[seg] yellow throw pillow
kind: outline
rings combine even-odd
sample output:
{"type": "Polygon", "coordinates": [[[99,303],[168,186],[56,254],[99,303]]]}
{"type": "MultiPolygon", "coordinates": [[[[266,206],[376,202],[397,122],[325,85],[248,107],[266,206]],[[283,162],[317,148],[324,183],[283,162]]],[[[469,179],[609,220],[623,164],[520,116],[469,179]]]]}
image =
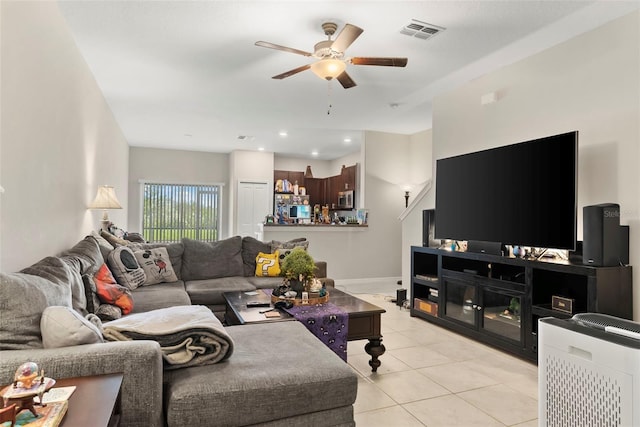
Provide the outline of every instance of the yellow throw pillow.
{"type": "Polygon", "coordinates": [[[259,252],[256,258],[256,267],[255,276],[262,277],[275,277],[279,276],[281,272],[279,262],[279,252],[277,251],[271,254],[259,252]]]}

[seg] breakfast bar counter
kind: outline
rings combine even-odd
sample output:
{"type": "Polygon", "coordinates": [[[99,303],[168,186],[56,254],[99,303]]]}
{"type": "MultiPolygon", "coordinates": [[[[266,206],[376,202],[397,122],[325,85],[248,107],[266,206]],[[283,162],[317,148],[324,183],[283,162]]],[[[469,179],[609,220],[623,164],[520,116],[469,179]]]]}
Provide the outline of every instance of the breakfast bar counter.
{"type": "Polygon", "coordinates": [[[302,231],[309,231],[315,229],[323,231],[327,231],[327,229],[333,229],[346,231],[348,229],[352,229],[367,228],[369,224],[319,224],[315,223],[297,224],[290,223],[286,224],[268,223],[263,225],[265,229],[270,228],[276,229],[279,231],[285,231],[288,229],[294,230],[299,232],[302,231]]]}

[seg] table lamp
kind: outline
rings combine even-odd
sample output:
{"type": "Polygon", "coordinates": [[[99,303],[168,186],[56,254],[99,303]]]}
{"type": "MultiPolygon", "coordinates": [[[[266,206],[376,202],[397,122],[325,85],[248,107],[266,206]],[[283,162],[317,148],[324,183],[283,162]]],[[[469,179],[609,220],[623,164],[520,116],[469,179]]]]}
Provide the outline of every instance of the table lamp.
{"type": "Polygon", "coordinates": [[[102,230],[108,231],[108,226],[110,222],[107,210],[110,209],[122,209],[122,207],[117,199],[113,186],[103,185],[98,188],[97,194],[93,202],[89,205],[89,209],[103,209],[102,230]]]}

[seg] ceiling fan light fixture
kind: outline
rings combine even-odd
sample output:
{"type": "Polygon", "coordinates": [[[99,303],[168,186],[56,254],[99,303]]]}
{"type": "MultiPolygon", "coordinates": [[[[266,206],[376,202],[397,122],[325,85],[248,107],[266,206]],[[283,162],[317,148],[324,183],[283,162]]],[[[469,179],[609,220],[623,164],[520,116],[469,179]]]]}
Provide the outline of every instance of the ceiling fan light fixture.
{"type": "Polygon", "coordinates": [[[324,80],[331,80],[337,77],[345,71],[346,65],[344,61],[336,59],[330,58],[326,58],[311,64],[311,70],[319,77],[324,80]]]}

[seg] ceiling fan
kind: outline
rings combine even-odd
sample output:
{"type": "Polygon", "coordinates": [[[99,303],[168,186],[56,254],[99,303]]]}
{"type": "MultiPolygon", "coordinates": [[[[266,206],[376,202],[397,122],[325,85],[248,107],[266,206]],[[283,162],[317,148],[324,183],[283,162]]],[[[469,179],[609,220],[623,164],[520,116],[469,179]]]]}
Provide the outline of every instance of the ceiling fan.
{"type": "Polygon", "coordinates": [[[257,41],[254,45],[297,54],[318,59],[317,61],[285,72],[272,77],[274,79],[283,79],[309,69],[321,78],[327,80],[337,79],[346,90],[357,85],[345,70],[347,63],[355,65],[367,65],[401,67],[405,67],[407,63],[407,58],[395,57],[357,57],[345,58],[345,51],[360,35],[364,30],[352,24],[346,24],[334,40],[330,40],[337,30],[337,24],[330,22],[322,23],[322,28],[328,39],[315,44],[313,53],[283,46],[263,41],[257,41]]]}

